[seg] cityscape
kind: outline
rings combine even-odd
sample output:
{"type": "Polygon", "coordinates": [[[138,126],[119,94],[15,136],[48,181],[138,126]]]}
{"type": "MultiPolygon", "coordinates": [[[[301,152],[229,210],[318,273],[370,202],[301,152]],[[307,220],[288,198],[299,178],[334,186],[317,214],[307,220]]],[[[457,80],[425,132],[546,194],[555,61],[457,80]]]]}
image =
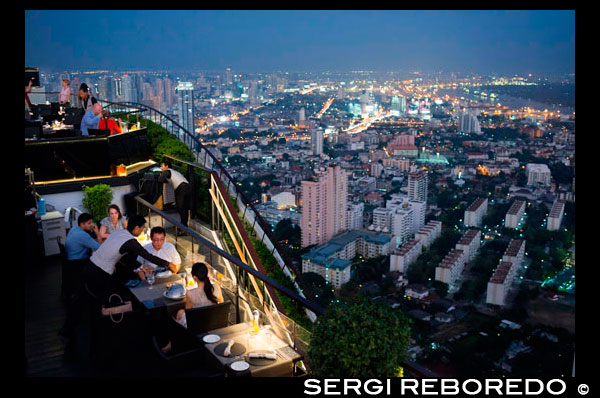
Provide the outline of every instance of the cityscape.
{"type": "MultiPolygon", "coordinates": [[[[174,135],[182,140],[183,129],[194,136],[198,143],[186,144],[193,151],[206,150],[225,169],[252,206],[268,224],[277,252],[281,249],[287,283],[329,313],[341,302],[365,301],[403,315],[409,327],[403,358],[411,364],[403,371],[435,377],[570,377],[575,375],[575,71],[523,71],[516,73],[426,68],[344,70],[344,66],[316,70],[269,69],[264,72],[232,66],[202,69],[127,67],[102,68],[31,65],[26,52],[26,67],[39,67],[39,84],[28,94],[33,105],[56,102],[64,79],[69,79],[72,94],[84,83],[104,107],[131,106],[151,108],[163,116],[142,116],[148,125],[169,118],[182,129],[174,135]]],[[[313,343],[318,335],[314,328],[307,356],[309,369],[313,343]]],[[[309,331],[319,321],[296,321],[309,331]]],[[[239,208],[240,218],[246,224],[246,212],[239,208]]]]}

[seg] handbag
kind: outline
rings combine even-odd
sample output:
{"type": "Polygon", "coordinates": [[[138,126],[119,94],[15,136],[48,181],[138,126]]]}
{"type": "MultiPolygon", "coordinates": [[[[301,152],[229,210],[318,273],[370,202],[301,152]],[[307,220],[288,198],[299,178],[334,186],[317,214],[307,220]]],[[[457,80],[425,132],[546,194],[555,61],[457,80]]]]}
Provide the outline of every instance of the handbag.
{"type": "Polygon", "coordinates": [[[108,301],[109,305],[103,305],[101,309],[102,316],[109,316],[113,323],[119,324],[123,319],[125,313],[132,312],[132,305],[131,301],[124,302],[120,295],[115,293],[110,296],[108,301]],[[121,302],[114,305],[110,305],[111,301],[114,296],[121,302]],[[115,315],[119,315],[120,313],[120,318],[116,319],[115,315]]]}

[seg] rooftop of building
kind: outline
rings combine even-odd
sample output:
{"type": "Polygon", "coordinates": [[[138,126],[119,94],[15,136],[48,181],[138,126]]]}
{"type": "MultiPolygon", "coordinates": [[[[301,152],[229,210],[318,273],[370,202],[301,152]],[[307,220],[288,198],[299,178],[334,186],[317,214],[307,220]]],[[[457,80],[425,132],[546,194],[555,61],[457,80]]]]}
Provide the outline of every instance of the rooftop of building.
{"type": "Polygon", "coordinates": [[[512,215],[516,215],[524,206],[525,205],[525,201],[521,200],[515,200],[509,209],[507,214],[512,215]]]}
{"type": "MultiPolygon", "coordinates": [[[[302,258],[321,265],[326,265],[329,258],[338,252],[342,250],[349,244],[360,238],[365,240],[370,243],[382,245],[389,243],[391,240],[391,236],[381,234],[362,230],[349,230],[333,238],[327,243],[312,250],[308,253],[302,255],[302,258]]],[[[351,263],[347,262],[348,263],[338,263],[339,266],[345,268],[351,263]]]]}
{"type": "Polygon", "coordinates": [[[469,206],[466,211],[471,211],[469,212],[476,211],[485,203],[487,203],[487,198],[483,198],[479,197],[480,198],[475,199],[469,206]]]}

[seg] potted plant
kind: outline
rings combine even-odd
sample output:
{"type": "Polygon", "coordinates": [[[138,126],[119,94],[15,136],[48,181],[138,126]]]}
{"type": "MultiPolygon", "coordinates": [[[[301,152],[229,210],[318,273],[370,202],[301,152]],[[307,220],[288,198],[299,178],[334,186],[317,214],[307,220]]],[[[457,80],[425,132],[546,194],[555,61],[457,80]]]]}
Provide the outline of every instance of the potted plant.
{"type": "Polygon", "coordinates": [[[83,186],[84,195],[83,204],[92,216],[95,222],[98,222],[107,216],[107,212],[113,198],[113,194],[110,186],[103,184],[98,184],[91,187],[84,185],[83,186]]]}
{"type": "Polygon", "coordinates": [[[400,311],[392,309],[384,304],[372,301],[362,296],[352,301],[333,300],[326,313],[320,316],[315,323],[308,352],[308,357],[312,373],[318,377],[394,377],[402,374],[401,363],[405,360],[407,348],[410,337],[410,328],[411,320],[400,311]]]}

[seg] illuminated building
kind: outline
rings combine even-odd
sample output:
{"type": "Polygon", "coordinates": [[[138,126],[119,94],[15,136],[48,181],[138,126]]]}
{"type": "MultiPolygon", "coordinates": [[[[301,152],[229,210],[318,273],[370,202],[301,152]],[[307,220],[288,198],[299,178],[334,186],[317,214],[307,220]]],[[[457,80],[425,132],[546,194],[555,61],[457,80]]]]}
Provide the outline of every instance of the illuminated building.
{"type": "Polygon", "coordinates": [[[314,155],[317,156],[323,153],[323,130],[320,128],[316,128],[311,130],[311,144],[313,152],[314,155]]]}
{"type": "Polygon", "coordinates": [[[428,190],[427,186],[428,184],[428,177],[425,171],[420,170],[420,171],[409,173],[408,184],[408,192],[410,199],[420,201],[427,202],[428,190]]]}
{"type": "Polygon", "coordinates": [[[472,133],[479,134],[479,135],[483,134],[480,128],[480,125],[478,120],[476,114],[469,110],[464,111],[459,113],[459,119],[458,132],[469,134],[472,133]]]}
{"type": "Polygon", "coordinates": [[[302,215],[301,219],[302,241],[302,247],[326,242],[338,233],[346,229],[347,205],[348,177],[346,171],[335,163],[316,173],[316,180],[301,181],[302,191],[302,215]]]}
{"type": "Polygon", "coordinates": [[[194,132],[194,113],[193,92],[194,88],[192,82],[179,82],[175,89],[177,93],[178,97],[178,109],[179,123],[183,128],[192,133],[194,132]]]}

